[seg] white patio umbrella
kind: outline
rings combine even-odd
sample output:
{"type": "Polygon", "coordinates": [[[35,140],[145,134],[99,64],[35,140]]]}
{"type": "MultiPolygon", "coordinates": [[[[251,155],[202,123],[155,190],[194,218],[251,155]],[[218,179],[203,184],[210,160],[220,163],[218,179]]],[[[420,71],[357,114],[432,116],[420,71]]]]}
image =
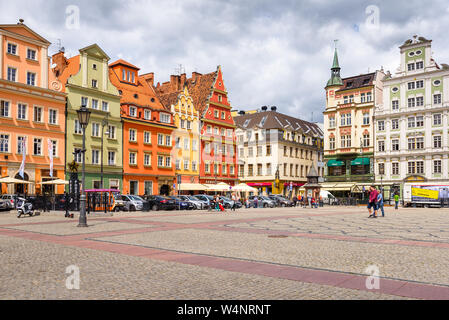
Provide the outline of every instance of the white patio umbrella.
{"type": "Polygon", "coordinates": [[[232,187],[232,191],[245,192],[255,192],[259,191],[255,188],[251,187],[244,183],[242,183],[234,187],[232,187]]]}
{"type": "Polygon", "coordinates": [[[69,183],[68,181],[60,179],[55,179],[57,180],[52,180],[44,182],[42,182],[39,184],[46,185],[68,185],[69,183]]]}
{"type": "Polygon", "coordinates": [[[197,183],[182,183],[180,184],[179,185],[179,190],[182,191],[201,191],[208,190],[208,187],[205,185],[197,183]]]}
{"type": "Polygon", "coordinates": [[[22,180],[13,178],[11,177],[5,177],[0,179],[0,183],[13,184],[31,184],[34,182],[26,181],[22,180]]]}
{"type": "Polygon", "coordinates": [[[231,191],[230,187],[231,186],[223,182],[220,183],[212,185],[205,185],[208,187],[207,191],[231,191]]]}

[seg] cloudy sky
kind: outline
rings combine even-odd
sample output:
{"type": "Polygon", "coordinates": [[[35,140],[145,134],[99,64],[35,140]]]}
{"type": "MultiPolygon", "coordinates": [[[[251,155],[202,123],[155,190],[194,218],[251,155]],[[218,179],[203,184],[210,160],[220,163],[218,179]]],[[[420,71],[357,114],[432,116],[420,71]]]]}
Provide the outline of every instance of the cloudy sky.
{"type": "Polygon", "coordinates": [[[97,42],[113,60],[122,58],[140,67],[143,73],[155,72],[156,82],[168,82],[170,74],[175,74],[181,64],[189,76],[193,70],[202,73],[212,72],[221,64],[232,107],[241,110],[255,109],[264,105],[277,106],[280,111],[310,121],[321,121],[325,102],[324,87],[330,75],[334,46],[334,39],[338,39],[339,58],[343,77],[366,73],[383,67],[393,72],[399,65],[399,45],[416,34],[433,40],[434,57],[438,63],[449,63],[449,38],[446,34],[449,27],[449,3],[445,0],[438,1],[406,0],[384,1],[268,0],[69,0],[0,0],[0,20],[2,24],[16,23],[22,17],[28,26],[53,43],[50,49],[51,54],[59,50],[59,40],[69,55],[78,55],[78,49],[97,42]]]}

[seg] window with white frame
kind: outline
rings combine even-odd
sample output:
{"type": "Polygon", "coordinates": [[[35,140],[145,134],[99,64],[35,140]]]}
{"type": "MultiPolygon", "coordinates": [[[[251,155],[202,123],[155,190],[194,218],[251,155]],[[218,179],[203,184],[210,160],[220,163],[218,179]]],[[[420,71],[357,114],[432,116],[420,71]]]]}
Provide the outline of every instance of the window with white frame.
{"type": "Polygon", "coordinates": [[[408,138],[408,150],[415,150],[416,146],[416,139],[414,138],[408,138]]]}
{"type": "Polygon", "coordinates": [[[377,122],[378,126],[378,131],[384,131],[385,129],[385,122],[384,120],[380,120],[377,122]]]}
{"type": "Polygon", "coordinates": [[[171,157],[169,156],[168,155],[165,159],[165,167],[169,168],[172,167],[171,162],[171,157]]]}
{"type": "Polygon", "coordinates": [[[137,115],[137,108],[132,106],[130,106],[129,109],[129,116],[134,117],[138,116],[137,115]]]}
{"type": "Polygon", "coordinates": [[[184,160],[184,170],[188,171],[189,170],[189,166],[190,164],[189,160],[184,160]]]}
{"type": "Polygon", "coordinates": [[[197,162],[196,161],[192,161],[192,171],[197,171],[197,162]]]}
{"type": "Polygon", "coordinates": [[[234,165],[230,165],[229,168],[230,175],[234,175],[235,169],[234,165]]]}
{"type": "Polygon", "coordinates": [[[36,73],[28,72],[27,73],[27,85],[35,86],[36,84],[36,73]]]}
{"type": "Polygon", "coordinates": [[[136,165],[137,163],[137,154],[134,152],[130,152],[129,155],[129,164],[132,165],[136,165]]]}
{"type": "Polygon", "coordinates": [[[145,110],[144,113],[144,119],[149,120],[151,120],[151,110],[145,110]]]}
{"type": "Polygon", "coordinates": [[[416,127],[423,127],[424,125],[424,117],[422,116],[417,116],[416,119],[416,127]]]}
{"type": "Polygon", "coordinates": [[[422,69],[423,69],[423,61],[419,61],[417,62],[416,63],[416,68],[417,70],[422,69]]]}
{"type": "Polygon", "coordinates": [[[170,135],[166,135],[165,138],[165,145],[168,146],[172,146],[172,137],[170,135]]]}
{"type": "Polygon", "coordinates": [[[33,143],[33,154],[36,155],[42,155],[42,139],[40,138],[34,138],[33,143]]]}
{"type": "Polygon", "coordinates": [[[35,122],[42,123],[43,121],[43,111],[42,107],[35,106],[34,109],[34,116],[33,121],[35,122]]]}
{"type": "Polygon", "coordinates": [[[414,90],[415,88],[415,82],[409,82],[408,85],[408,90],[414,90]]]}
{"type": "Polygon", "coordinates": [[[399,120],[397,119],[392,119],[392,130],[398,130],[399,128],[399,120]]]}
{"type": "Polygon", "coordinates": [[[158,167],[163,167],[164,161],[164,157],[159,155],[158,158],[158,167]]]}
{"type": "Polygon", "coordinates": [[[109,166],[113,166],[115,165],[116,153],[115,151],[108,151],[108,164],[109,166]]]}
{"type": "Polygon", "coordinates": [[[56,157],[57,155],[57,145],[58,141],[56,140],[51,140],[52,144],[52,151],[53,157],[56,157]]]}
{"type": "Polygon", "coordinates": [[[393,139],[392,142],[392,151],[399,151],[399,140],[397,139],[393,139]]]}
{"type": "Polygon", "coordinates": [[[416,89],[424,88],[424,81],[422,80],[418,80],[420,81],[416,81],[416,89]]]}
{"type": "Polygon", "coordinates": [[[57,123],[57,110],[53,109],[49,109],[49,124],[51,124],[56,125],[57,123]]]}
{"type": "Polygon", "coordinates": [[[366,94],[367,98],[367,102],[371,102],[372,100],[372,93],[371,92],[367,92],[366,94]]]}
{"type": "Polygon", "coordinates": [[[92,87],[94,88],[98,88],[98,81],[96,80],[92,80],[92,87]]]}
{"type": "Polygon", "coordinates": [[[385,150],[385,141],[378,141],[378,151],[380,152],[384,152],[385,150]]]}
{"type": "Polygon", "coordinates": [[[171,123],[171,115],[169,114],[164,113],[160,113],[160,122],[165,123],[171,123]]]}
{"type": "Polygon", "coordinates": [[[88,98],[86,97],[81,97],[81,106],[86,106],[87,108],[88,104],[88,98]]]}
{"type": "Polygon", "coordinates": [[[188,121],[186,122],[187,124],[187,130],[191,130],[191,121],[186,120],[188,121]]]}
{"type": "Polygon", "coordinates": [[[399,175],[399,163],[395,162],[393,163],[392,164],[392,175],[399,175]]]}
{"type": "Polygon", "coordinates": [[[434,160],[433,163],[433,173],[436,174],[441,174],[442,172],[442,161],[440,160],[434,160]]]}
{"type": "Polygon", "coordinates": [[[433,114],[433,124],[434,126],[438,126],[442,125],[442,115],[440,114],[433,114]]]}
{"type": "Polygon", "coordinates": [[[192,149],[193,151],[197,151],[198,149],[197,145],[198,147],[197,140],[193,139],[195,140],[192,140],[192,149]]]}
{"type": "Polygon", "coordinates": [[[436,148],[441,148],[442,146],[442,137],[440,136],[433,136],[433,147],[436,148]]]}
{"type": "Polygon", "coordinates": [[[219,134],[219,128],[218,127],[214,127],[214,135],[218,136],[219,134]]]}
{"type": "Polygon", "coordinates": [[[116,127],[112,125],[108,125],[108,138],[111,139],[116,139],[116,127]]]}
{"type": "Polygon", "coordinates": [[[416,164],[416,173],[419,174],[424,174],[424,161],[417,161],[416,164]]]}
{"type": "Polygon", "coordinates": [[[158,145],[162,146],[164,143],[164,136],[162,134],[158,134],[158,145]]]}
{"type": "Polygon", "coordinates": [[[369,147],[370,145],[370,135],[368,134],[364,134],[363,137],[363,147],[369,147]]]}
{"type": "Polygon", "coordinates": [[[109,110],[109,106],[108,102],[102,101],[102,111],[108,112],[109,110]]]}
{"type": "Polygon", "coordinates": [[[95,137],[100,137],[100,124],[98,123],[93,122],[92,125],[92,136],[95,137]]]}
{"type": "Polygon", "coordinates": [[[209,125],[208,124],[206,131],[207,134],[211,134],[212,132],[212,127],[209,125]]]}
{"type": "Polygon", "coordinates": [[[25,147],[25,154],[26,152],[26,138],[23,136],[18,136],[17,139],[17,154],[19,154],[21,155],[23,151],[23,144],[21,143],[24,143],[25,147]]]}
{"type": "Polygon", "coordinates": [[[399,100],[392,100],[392,110],[398,110],[399,108],[399,100]]]}
{"type": "Polygon", "coordinates": [[[17,55],[17,45],[12,43],[8,43],[7,48],[7,52],[8,54],[17,55]]]}
{"type": "Polygon", "coordinates": [[[415,69],[415,64],[414,63],[410,63],[406,66],[408,67],[408,71],[414,71],[415,69]]]}
{"type": "Polygon", "coordinates": [[[129,141],[134,142],[138,141],[137,140],[137,131],[134,129],[129,129],[129,141]]]}
{"type": "Polygon", "coordinates": [[[151,132],[149,132],[145,131],[144,134],[144,143],[147,144],[151,144],[151,132]]]}
{"type": "Polygon", "coordinates": [[[422,96],[418,96],[420,97],[416,97],[416,106],[423,106],[424,104],[424,97],[422,96]]]}
{"type": "Polygon", "coordinates": [[[100,151],[98,150],[92,150],[92,164],[94,164],[98,165],[100,162],[100,151]]]}
{"type": "Polygon", "coordinates": [[[9,137],[11,137],[7,134],[0,134],[0,152],[3,153],[9,153],[9,147],[10,143],[9,142],[9,137]]]}
{"type": "Polygon", "coordinates": [[[408,120],[408,128],[415,128],[415,117],[409,117],[408,120]]]}
{"type": "Polygon", "coordinates": [[[416,139],[416,149],[420,149],[420,150],[424,149],[424,137],[419,137],[417,138],[416,139]]]}
{"type": "Polygon", "coordinates": [[[18,106],[17,111],[18,109],[17,119],[22,120],[26,120],[27,118],[27,105],[22,103],[18,103],[18,106]]]}
{"type": "Polygon", "coordinates": [[[369,125],[370,121],[370,114],[368,113],[363,113],[363,125],[369,125]]]}
{"type": "Polygon", "coordinates": [[[329,127],[331,128],[335,128],[336,123],[335,121],[335,117],[329,117],[329,127]]]}
{"type": "Polygon", "coordinates": [[[184,150],[189,150],[190,148],[190,142],[188,138],[185,138],[184,141],[184,150]]]}
{"type": "Polygon", "coordinates": [[[74,122],[74,133],[77,134],[82,134],[82,128],[78,119],[75,119],[74,122]]]}
{"type": "Polygon", "coordinates": [[[409,162],[408,163],[408,174],[415,174],[416,172],[415,162],[411,161],[409,162]]]}
{"type": "Polygon", "coordinates": [[[8,67],[7,74],[7,80],[9,81],[16,82],[17,69],[16,68],[8,67]]]}
{"type": "Polygon", "coordinates": [[[411,108],[415,107],[415,98],[408,98],[408,107],[411,108]]]}
{"type": "MultiPolygon", "coordinates": [[[[346,116],[346,124],[347,126],[351,125],[351,113],[348,113],[346,116]]],[[[310,141],[310,138],[309,139],[310,141]]]]}
{"type": "Polygon", "coordinates": [[[434,104],[441,104],[441,94],[434,94],[433,99],[434,97],[434,104]]]}
{"type": "Polygon", "coordinates": [[[144,166],[151,166],[151,154],[147,153],[145,153],[144,156],[144,166]]]}
{"type": "Polygon", "coordinates": [[[345,126],[346,124],[346,114],[341,114],[340,118],[341,120],[341,126],[345,126]]]}
{"type": "Polygon", "coordinates": [[[74,161],[78,163],[82,163],[82,153],[80,148],[74,148],[74,161]]]}
{"type": "Polygon", "coordinates": [[[10,105],[9,101],[1,100],[0,101],[0,117],[10,117],[10,105]]]}
{"type": "Polygon", "coordinates": [[[361,93],[361,103],[365,103],[366,101],[366,94],[365,93],[361,93]]]}
{"type": "Polygon", "coordinates": [[[335,148],[335,138],[329,138],[330,150],[334,150],[335,148]]]}
{"type": "Polygon", "coordinates": [[[385,164],[383,163],[379,163],[378,166],[378,171],[379,175],[384,175],[385,173],[385,164]]]}

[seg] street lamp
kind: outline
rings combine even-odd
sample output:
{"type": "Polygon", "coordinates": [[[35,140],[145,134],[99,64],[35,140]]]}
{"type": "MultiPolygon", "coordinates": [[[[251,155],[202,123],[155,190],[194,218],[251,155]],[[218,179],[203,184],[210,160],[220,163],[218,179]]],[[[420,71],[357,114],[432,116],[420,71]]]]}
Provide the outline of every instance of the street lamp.
{"type": "Polygon", "coordinates": [[[78,227],[88,227],[87,223],[86,212],[86,205],[85,182],[85,155],[86,151],[85,144],[85,134],[86,128],[89,122],[91,111],[87,109],[86,105],[82,105],[80,109],[77,112],[79,122],[82,128],[83,133],[83,137],[82,142],[83,140],[82,157],[82,185],[83,189],[80,198],[80,212],[79,223],[78,227]]]}
{"type": "Polygon", "coordinates": [[[105,133],[104,131],[104,127],[108,125],[107,115],[106,118],[103,119],[102,123],[102,127],[101,144],[101,189],[103,189],[103,163],[104,159],[103,152],[103,146],[104,134],[109,135],[110,133],[108,129],[105,133]]]}

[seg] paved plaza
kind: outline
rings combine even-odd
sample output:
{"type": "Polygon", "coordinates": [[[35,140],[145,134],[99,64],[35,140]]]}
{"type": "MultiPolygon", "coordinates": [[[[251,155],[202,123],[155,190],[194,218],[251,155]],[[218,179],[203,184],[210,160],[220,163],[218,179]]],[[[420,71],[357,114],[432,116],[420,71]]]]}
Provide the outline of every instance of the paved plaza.
{"type": "Polygon", "coordinates": [[[386,208],[386,218],[369,219],[365,207],[326,207],[317,209],[293,208],[258,209],[243,209],[221,213],[203,211],[139,212],[122,212],[109,216],[88,217],[89,228],[78,228],[77,214],[74,219],[63,218],[63,213],[44,213],[40,216],[17,219],[13,212],[0,213],[0,299],[283,299],[291,300],[308,299],[449,299],[449,209],[386,208]],[[65,283],[72,274],[66,272],[68,266],[75,266],[79,271],[79,289],[68,290],[65,283]],[[374,279],[369,270],[379,270],[379,280],[374,279]]]}

